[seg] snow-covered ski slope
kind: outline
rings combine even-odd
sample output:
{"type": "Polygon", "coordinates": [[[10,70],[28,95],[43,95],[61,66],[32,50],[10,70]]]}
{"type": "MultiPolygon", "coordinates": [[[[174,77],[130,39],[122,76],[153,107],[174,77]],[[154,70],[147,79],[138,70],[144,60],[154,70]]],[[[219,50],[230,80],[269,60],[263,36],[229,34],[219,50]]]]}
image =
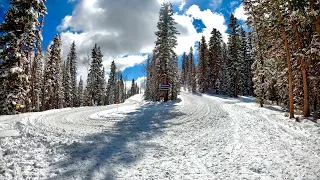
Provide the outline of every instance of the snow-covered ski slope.
{"type": "Polygon", "coordinates": [[[203,180],[220,179],[320,179],[320,125],[312,122],[297,122],[285,119],[284,114],[276,107],[259,108],[252,99],[244,97],[237,99],[205,95],[195,95],[182,91],[178,101],[165,103],[152,103],[143,101],[141,95],[134,96],[124,104],[99,107],[88,107],[46,111],[47,112],[25,114],[18,116],[0,116],[0,179],[140,179],[199,179],[203,180]]]}

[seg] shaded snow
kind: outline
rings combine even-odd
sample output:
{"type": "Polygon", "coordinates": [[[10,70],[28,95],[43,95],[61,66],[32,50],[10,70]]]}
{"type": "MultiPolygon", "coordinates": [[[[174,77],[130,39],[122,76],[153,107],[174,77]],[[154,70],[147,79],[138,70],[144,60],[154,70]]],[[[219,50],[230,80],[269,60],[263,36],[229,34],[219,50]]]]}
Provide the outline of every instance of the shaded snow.
{"type": "Polygon", "coordinates": [[[253,98],[243,97],[237,99],[227,98],[222,96],[196,95],[182,91],[179,100],[165,103],[155,103],[143,101],[141,95],[136,95],[122,104],[116,105],[93,107],[72,108],[35,113],[31,113],[18,116],[0,116],[0,132],[7,132],[6,137],[0,135],[0,179],[169,179],[298,179],[320,179],[320,131],[319,124],[308,121],[304,121],[300,123],[286,119],[283,112],[277,106],[258,107],[253,98]],[[9,137],[11,132],[18,132],[19,136],[9,137]]]}

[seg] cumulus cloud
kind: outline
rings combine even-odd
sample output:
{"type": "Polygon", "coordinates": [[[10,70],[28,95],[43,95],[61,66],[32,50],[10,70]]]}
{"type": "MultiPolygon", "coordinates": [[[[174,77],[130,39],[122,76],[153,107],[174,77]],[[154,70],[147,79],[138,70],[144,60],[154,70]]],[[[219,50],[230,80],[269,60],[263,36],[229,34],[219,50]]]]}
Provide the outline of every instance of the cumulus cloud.
{"type": "Polygon", "coordinates": [[[175,51],[179,54],[182,54],[184,52],[189,52],[190,47],[193,46],[195,42],[200,40],[201,36],[205,36],[207,42],[211,36],[211,32],[214,27],[221,32],[224,42],[227,42],[228,37],[227,30],[227,26],[225,23],[225,19],[223,15],[218,13],[213,12],[209,9],[201,11],[198,5],[193,5],[182,15],[175,14],[174,18],[178,24],[177,25],[177,29],[181,34],[177,36],[178,38],[178,45],[175,51]],[[202,21],[205,27],[198,33],[196,29],[193,25],[193,21],[196,19],[202,21]]]}
{"type": "Polygon", "coordinates": [[[247,20],[247,14],[246,16],[245,11],[242,3],[238,8],[235,9],[234,14],[237,19],[245,21],[247,20]]]}
{"type": "Polygon", "coordinates": [[[182,1],[179,7],[179,9],[181,12],[186,4],[186,0],[182,0],[182,1]]]}
{"type": "Polygon", "coordinates": [[[211,5],[213,9],[214,10],[215,10],[219,8],[220,8],[221,4],[222,4],[222,0],[213,0],[211,1],[211,5]]]}
{"type": "MultiPolygon", "coordinates": [[[[63,18],[61,24],[56,28],[61,32],[63,53],[65,58],[69,50],[71,43],[75,41],[79,58],[82,59],[92,52],[90,51],[96,42],[99,45],[103,54],[103,63],[107,73],[110,69],[111,61],[114,59],[120,71],[143,62],[148,58],[141,53],[151,53],[156,39],[154,32],[157,31],[157,24],[161,0],[139,0],[135,1],[119,0],[78,0],[73,13],[63,18]]],[[[212,28],[218,29],[222,34],[226,42],[228,36],[226,33],[227,27],[225,24],[225,20],[222,14],[215,13],[208,9],[202,11],[197,5],[193,5],[186,10],[181,16],[177,12],[174,16],[177,23],[177,28],[180,33],[178,36],[178,45],[176,49],[177,53],[181,54],[184,52],[188,52],[190,47],[204,35],[208,41],[212,28]],[[205,26],[202,32],[198,33],[192,23],[196,19],[201,20],[205,26]]],[[[78,63],[78,74],[85,77],[87,72],[85,67],[80,63],[78,63]]],[[[172,3],[182,9],[187,1],[183,0],[173,0],[172,3]]]]}

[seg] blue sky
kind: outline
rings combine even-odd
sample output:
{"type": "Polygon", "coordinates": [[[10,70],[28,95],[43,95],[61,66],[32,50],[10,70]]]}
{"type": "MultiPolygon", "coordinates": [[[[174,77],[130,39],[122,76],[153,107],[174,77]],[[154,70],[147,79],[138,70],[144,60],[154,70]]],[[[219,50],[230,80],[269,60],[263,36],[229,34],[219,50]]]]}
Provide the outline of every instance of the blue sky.
{"type": "MultiPolygon", "coordinates": [[[[48,0],[46,4],[48,12],[45,18],[45,25],[43,31],[43,47],[45,49],[57,33],[61,34],[63,45],[63,57],[65,57],[72,41],[76,41],[77,49],[80,60],[88,54],[95,43],[100,46],[104,54],[104,65],[107,72],[110,66],[110,62],[114,59],[128,80],[141,78],[146,75],[143,70],[146,57],[146,54],[151,52],[155,39],[154,33],[159,9],[159,0],[116,0],[48,0]]],[[[243,24],[245,18],[240,8],[241,2],[237,0],[171,0],[174,6],[174,10],[181,34],[178,38],[178,44],[177,53],[180,54],[189,49],[203,34],[208,39],[213,26],[223,32],[225,42],[227,38],[227,26],[230,14],[238,10],[237,16],[241,19],[240,23],[243,24]]],[[[0,0],[0,20],[3,21],[3,17],[9,6],[9,0],[0,0]]],[[[86,77],[86,70],[79,64],[79,70],[78,74],[86,77]]]]}

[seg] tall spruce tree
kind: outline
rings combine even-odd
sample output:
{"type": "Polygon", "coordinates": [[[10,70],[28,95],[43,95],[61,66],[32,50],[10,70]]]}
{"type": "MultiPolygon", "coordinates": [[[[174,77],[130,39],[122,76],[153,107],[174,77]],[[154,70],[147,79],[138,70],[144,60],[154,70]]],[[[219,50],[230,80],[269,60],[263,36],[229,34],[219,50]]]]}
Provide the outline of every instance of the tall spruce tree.
{"type": "Polygon", "coordinates": [[[229,29],[228,50],[228,59],[227,63],[228,75],[228,95],[232,96],[233,97],[237,97],[239,92],[239,77],[240,71],[239,64],[240,66],[239,57],[239,38],[238,29],[239,25],[238,24],[237,19],[232,13],[230,16],[230,24],[228,25],[229,29]]]}
{"type": "Polygon", "coordinates": [[[209,51],[210,71],[210,83],[209,85],[211,89],[216,91],[217,94],[218,92],[218,87],[221,82],[220,81],[221,75],[221,71],[222,51],[222,42],[223,44],[222,36],[219,30],[213,28],[209,42],[209,51]]]}
{"type": "Polygon", "coordinates": [[[154,82],[154,91],[152,94],[152,99],[158,101],[163,97],[165,102],[169,99],[176,99],[180,89],[179,82],[178,71],[178,67],[177,56],[174,50],[177,44],[177,38],[176,36],[178,33],[175,26],[176,24],[173,17],[172,5],[169,1],[164,1],[161,5],[159,16],[159,21],[157,25],[158,30],[156,33],[157,39],[155,43],[155,47],[153,53],[153,59],[152,68],[156,68],[150,70],[150,72],[154,82]],[[159,91],[158,86],[163,83],[172,83],[172,87],[170,91],[159,91]]]}
{"type": "Polygon", "coordinates": [[[246,68],[249,66],[246,66],[248,56],[247,47],[247,38],[246,33],[242,27],[240,27],[239,30],[239,44],[238,66],[238,88],[238,94],[243,95],[248,95],[246,94],[247,84],[247,78],[250,77],[246,68]]]}
{"type": "Polygon", "coordinates": [[[46,62],[44,78],[44,83],[43,100],[44,110],[55,109],[62,108],[63,106],[62,77],[63,79],[62,72],[61,47],[61,40],[59,35],[56,35],[53,40],[53,44],[50,46],[46,62]]]}
{"type": "Polygon", "coordinates": [[[107,104],[115,104],[116,100],[117,102],[116,95],[117,84],[116,75],[116,66],[114,61],[112,61],[110,69],[110,72],[108,82],[106,95],[107,99],[107,104]]]}
{"type": "Polygon", "coordinates": [[[190,91],[192,91],[194,94],[196,91],[197,86],[196,79],[196,72],[194,58],[193,52],[193,48],[191,46],[190,49],[188,57],[188,73],[189,85],[188,83],[190,91]]]}
{"type": "Polygon", "coordinates": [[[36,35],[38,22],[40,16],[46,13],[46,8],[43,0],[10,0],[11,5],[5,16],[4,21],[0,26],[0,34],[2,34],[0,38],[0,83],[2,87],[0,92],[2,97],[0,101],[0,114],[13,114],[18,112],[16,111],[29,111],[31,106],[30,105],[31,101],[29,97],[30,95],[31,85],[30,81],[31,77],[30,70],[30,63],[31,53],[36,47],[37,38],[42,41],[40,37],[36,35]]]}
{"type": "Polygon", "coordinates": [[[96,43],[94,47],[92,50],[91,58],[92,58],[91,66],[89,72],[87,82],[87,89],[89,97],[91,102],[90,104],[97,105],[104,101],[102,98],[102,92],[101,84],[103,77],[102,78],[103,74],[102,57],[103,57],[101,52],[100,47],[96,46],[98,45],[96,43]]]}
{"type": "Polygon", "coordinates": [[[80,79],[77,92],[78,96],[78,106],[84,106],[85,102],[84,104],[84,99],[83,84],[83,80],[81,75],[80,78],[80,79]]]}
{"type": "Polygon", "coordinates": [[[188,72],[189,74],[188,69],[189,71],[188,65],[189,61],[188,63],[188,57],[185,51],[182,56],[182,62],[181,77],[181,83],[185,91],[188,87],[188,72]]]}
{"type": "Polygon", "coordinates": [[[67,58],[69,63],[70,80],[71,90],[71,98],[70,107],[72,107],[76,106],[77,102],[77,80],[76,76],[77,66],[76,68],[77,63],[76,46],[74,41],[71,45],[70,50],[70,51],[67,58]]]}
{"type": "Polygon", "coordinates": [[[70,75],[70,60],[69,58],[64,62],[63,71],[63,79],[64,97],[64,107],[73,107],[72,94],[71,73],[70,75]]]}
{"type": "Polygon", "coordinates": [[[123,77],[122,73],[120,73],[119,82],[119,102],[122,103],[124,102],[126,97],[125,96],[125,90],[124,86],[125,86],[124,84],[123,77]]]}
{"type": "Polygon", "coordinates": [[[209,58],[208,53],[208,47],[204,36],[202,36],[201,40],[199,43],[199,55],[198,59],[199,61],[198,66],[198,70],[197,75],[198,73],[198,79],[199,89],[201,93],[204,93],[207,89],[208,91],[209,83],[210,80],[209,77],[210,68],[208,58],[209,58]]]}
{"type": "Polygon", "coordinates": [[[42,86],[43,80],[43,64],[42,59],[43,61],[42,44],[42,32],[44,24],[44,15],[43,13],[40,17],[39,29],[36,30],[36,38],[37,36],[36,49],[34,59],[31,66],[31,92],[30,92],[32,107],[33,111],[40,111],[41,103],[41,98],[42,90],[43,84],[42,86]]]}

